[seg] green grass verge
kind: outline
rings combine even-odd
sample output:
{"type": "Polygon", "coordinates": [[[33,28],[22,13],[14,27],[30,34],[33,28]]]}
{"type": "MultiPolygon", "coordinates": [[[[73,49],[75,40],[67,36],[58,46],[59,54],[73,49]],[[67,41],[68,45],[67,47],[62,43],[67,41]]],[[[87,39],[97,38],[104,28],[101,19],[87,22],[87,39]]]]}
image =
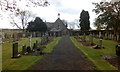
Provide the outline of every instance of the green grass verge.
{"type": "MultiPolygon", "coordinates": [[[[101,55],[108,54],[114,54],[115,53],[113,48],[113,51],[111,51],[112,46],[111,48],[111,46],[115,44],[118,44],[113,42],[114,41],[105,41],[105,44],[102,45],[105,45],[107,48],[106,49],[93,49],[93,47],[88,46],[84,46],[80,43],[75,40],[74,37],[70,37],[72,41],[79,50],[83,52],[86,57],[91,61],[92,61],[95,67],[95,70],[117,70],[115,67],[110,64],[108,64],[110,63],[105,60],[101,58],[101,55]],[[109,44],[109,46],[107,47],[107,44],[109,44]]],[[[104,41],[103,42],[104,44],[104,41]]]]}
{"type": "MultiPolygon", "coordinates": [[[[3,65],[2,69],[5,70],[24,70],[31,66],[32,65],[37,61],[43,58],[44,56],[43,55],[37,56],[31,56],[23,55],[22,57],[15,59],[13,59],[11,58],[12,54],[12,43],[4,43],[2,49],[2,67],[3,65]]],[[[59,42],[57,41],[61,38],[55,38],[52,42],[48,44],[46,49],[43,51],[47,52],[51,52],[53,48],[57,43],[55,42],[59,42]]],[[[18,40],[19,46],[19,51],[23,50],[22,49],[21,46],[24,44],[29,45],[28,40],[28,38],[24,38],[23,40],[19,41],[18,40]]],[[[41,41],[40,40],[40,38],[32,38],[32,43],[33,43],[37,40],[41,41]]]]}
{"type": "MultiPolygon", "coordinates": [[[[119,44],[119,43],[112,40],[105,40],[103,39],[102,43],[103,41],[103,47],[105,47],[105,49],[101,49],[98,51],[101,51],[102,55],[115,55],[115,51],[116,53],[115,49],[116,51],[115,46],[119,44]]],[[[95,38],[93,38],[93,42],[98,45],[99,45],[99,39],[95,38]]],[[[89,40],[89,36],[86,36],[86,40],[89,40]]]]}
{"type": "Polygon", "coordinates": [[[58,43],[61,38],[62,37],[57,37],[57,38],[53,40],[55,41],[53,41],[46,46],[46,48],[41,52],[50,53],[54,50],[53,49],[58,43]]]}

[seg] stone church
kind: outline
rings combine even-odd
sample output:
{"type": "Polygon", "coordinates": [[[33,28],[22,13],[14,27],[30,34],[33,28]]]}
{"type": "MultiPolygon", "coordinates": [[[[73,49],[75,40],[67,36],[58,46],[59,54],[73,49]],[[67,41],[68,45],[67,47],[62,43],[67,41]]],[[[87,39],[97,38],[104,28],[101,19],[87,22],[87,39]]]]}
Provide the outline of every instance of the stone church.
{"type": "Polygon", "coordinates": [[[61,15],[59,13],[58,15],[58,19],[54,22],[46,22],[46,24],[48,28],[49,31],[48,32],[49,36],[57,36],[68,35],[69,33],[69,31],[67,27],[67,23],[66,25],[65,22],[61,20],[59,16],[61,15]]]}

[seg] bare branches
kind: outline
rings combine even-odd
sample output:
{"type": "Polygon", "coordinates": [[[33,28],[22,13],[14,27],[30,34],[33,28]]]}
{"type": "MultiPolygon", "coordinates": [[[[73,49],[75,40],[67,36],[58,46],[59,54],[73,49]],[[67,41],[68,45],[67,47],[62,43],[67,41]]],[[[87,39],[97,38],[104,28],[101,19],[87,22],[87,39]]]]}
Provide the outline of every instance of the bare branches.
{"type": "Polygon", "coordinates": [[[22,10],[19,5],[19,3],[24,2],[26,2],[23,7],[27,7],[25,8],[30,7],[44,6],[48,6],[49,4],[47,0],[0,0],[0,3],[1,11],[4,11],[5,13],[9,13],[9,17],[11,20],[11,22],[9,23],[11,23],[15,26],[20,29],[26,29],[24,28],[28,25],[27,24],[28,21],[31,16],[30,12],[25,10],[22,10]],[[21,21],[21,25],[23,26],[20,26],[18,25],[16,19],[15,21],[14,17],[18,17],[21,21]],[[12,15],[14,16],[11,16],[12,15]]]}

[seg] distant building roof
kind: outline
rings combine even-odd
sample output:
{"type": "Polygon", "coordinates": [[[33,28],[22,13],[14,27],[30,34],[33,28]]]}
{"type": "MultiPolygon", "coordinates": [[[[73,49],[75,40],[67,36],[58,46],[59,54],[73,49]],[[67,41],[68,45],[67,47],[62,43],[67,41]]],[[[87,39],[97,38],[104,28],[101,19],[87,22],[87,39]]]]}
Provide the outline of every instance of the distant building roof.
{"type": "Polygon", "coordinates": [[[54,23],[55,22],[45,22],[48,28],[50,28],[54,23]]]}
{"type": "Polygon", "coordinates": [[[49,31],[53,32],[57,32],[65,30],[68,30],[64,21],[63,21],[59,18],[54,22],[45,22],[47,26],[49,31]]]}
{"type": "Polygon", "coordinates": [[[57,28],[53,28],[49,31],[54,32],[59,32],[63,30],[57,28]]]}

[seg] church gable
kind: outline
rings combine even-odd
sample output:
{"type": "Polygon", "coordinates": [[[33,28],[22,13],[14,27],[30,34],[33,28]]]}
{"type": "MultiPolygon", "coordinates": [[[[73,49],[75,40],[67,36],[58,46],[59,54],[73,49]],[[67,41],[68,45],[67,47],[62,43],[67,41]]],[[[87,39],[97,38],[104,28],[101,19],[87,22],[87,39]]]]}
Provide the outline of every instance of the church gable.
{"type": "Polygon", "coordinates": [[[61,18],[58,18],[53,25],[52,28],[57,28],[62,30],[66,29],[65,30],[67,29],[66,25],[62,22],[63,21],[59,19],[61,18]]]}

